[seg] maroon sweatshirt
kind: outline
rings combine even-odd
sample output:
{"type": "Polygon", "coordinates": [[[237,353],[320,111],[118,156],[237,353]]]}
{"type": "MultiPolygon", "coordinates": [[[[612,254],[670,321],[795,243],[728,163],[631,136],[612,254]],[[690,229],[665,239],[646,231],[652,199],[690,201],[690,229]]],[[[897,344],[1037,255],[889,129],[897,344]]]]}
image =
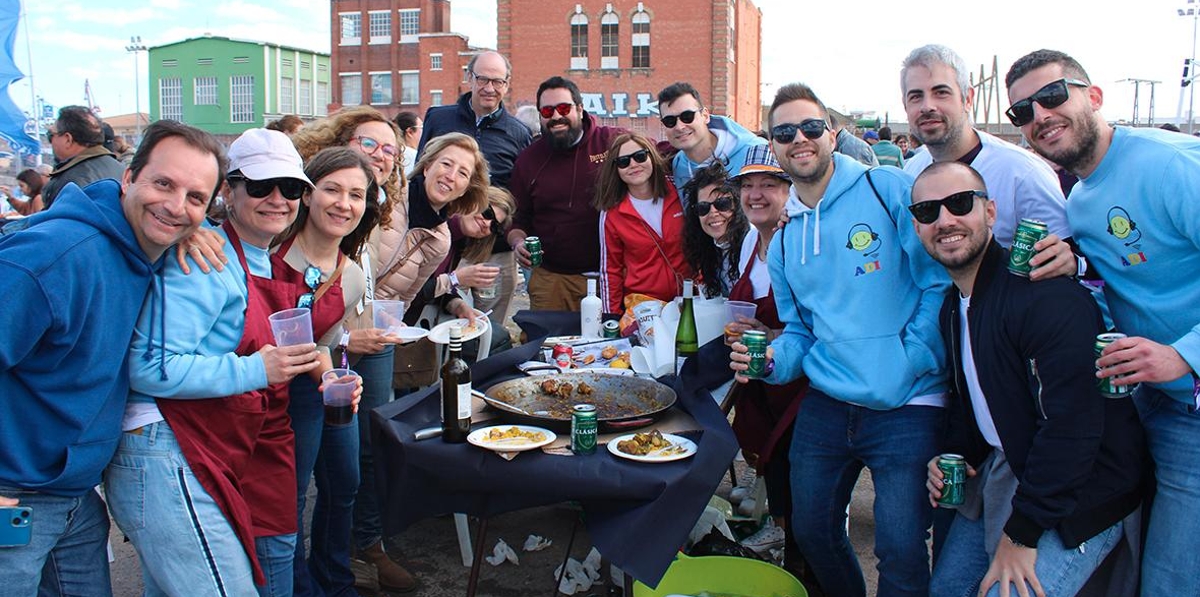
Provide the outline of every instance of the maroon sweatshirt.
{"type": "Polygon", "coordinates": [[[515,197],[517,205],[513,228],[522,230],[529,236],[539,236],[544,254],[542,266],[553,273],[570,274],[599,271],[600,256],[599,213],[591,206],[596,178],[613,139],[626,130],[620,128],[599,126],[591,115],[583,112],[583,136],[579,143],[567,150],[555,150],[546,136],[539,137],[516,158],[508,188],[515,197]]]}

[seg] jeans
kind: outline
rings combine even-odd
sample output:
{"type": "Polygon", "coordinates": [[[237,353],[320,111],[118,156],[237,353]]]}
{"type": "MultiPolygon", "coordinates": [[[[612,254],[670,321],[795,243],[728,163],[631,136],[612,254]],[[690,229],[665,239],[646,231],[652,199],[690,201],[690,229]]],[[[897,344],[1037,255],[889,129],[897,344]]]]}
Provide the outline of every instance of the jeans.
{"type": "Polygon", "coordinates": [[[1150,452],[1155,463],[1157,492],[1152,505],[1142,561],[1142,595],[1158,597],[1164,595],[1200,595],[1200,520],[1200,476],[1196,471],[1200,456],[1200,414],[1160,391],[1143,385],[1134,395],[1134,400],[1144,427],[1150,452]]]}
{"type": "Polygon", "coordinates": [[[924,406],[907,406],[888,411],[877,411],[841,402],[811,388],[800,407],[794,427],[790,454],[793,503],[793,531],[798,545],[826,594],[850,597],[863,597],[866,591],[862,572],[846,531],[846,515],[853,488],[863,467],[871,468],[875,487],[874,516],[876,523],[875,552],[879,559],[878,596],[926,596],[929,583],[929,564],[926,545],[931,512],[925,486],[927,462],[937,453],[944,423],[943,408],[924,406]]]}
{"type": "Polygon", "coordinates": [[[297,535],[293,534],[259,537],[255,538],[255,547],[258,559],[266,580],[265,584],[257,587],[259,597],[289,597],[293,596],[294,572],[294,562],[297,540],[297,535]]]}
{"type": "Polygon", "coordinates": [[[95,491],[88,490],[83,496],[69,497],[56,496],[1,486],[0,495],[18,499],[21,506],[30,506],[33,510],[30,526],[32,538],[26,546],[0,547],[0,594],[25,597],[42,596],[112,597],[112,590],[106,550],[109,524],[103,501],[95,491]]]}
{"type": "Polygon", "coordinates": [[[359,433],[356,420],[346,425],[330,426],[324,425],[324,406],[316,383],[307,376],[299,376],[291,382],[289,411],[296,441],[297,491],[299,520],[294,563],[294,594],[298,597],[310,595],[326,595],[332,597],[357,594],[354,589],[355,578],[350,568],[351,524],[356,492],[359,485],[359,433]],[[313,512],[311,532],[311,552],[308,558],[304,557],[304,516],[308,483],[315,473],[317,497],[313,512]]]}
{"type": "Polygon", "coordinates": [[[393,399],[392,381],[394,365],[394,348],[390,345],[380,353],[364,355],[355,365],[355,370],[362,378],[364,384],[358,419],[360,480],[353,513],[353,534],[356,547],[363,550],[381,540],[383,532],[378,495],[376,491],[374,459],[370,435],[370,411],[386,404],[393,399]]]}
{"type": "MultiPolygon", "coordinates": [[[[1074,549],[1066,548],[1055,531],[1046,531],[1038,542],[1035,573],[1047,597],[1068,597],[1076,595],[1109,553],[1119,544],[1123,535],[1123,522],[1119,521],[1074,549]]],[[[941,556],[934,570],[930,591],[931,597],[975,597],[990,566],[990,561],[986,550],[983,518],[973,521],[961,516],[955,516],[941,556]]],[[[994,583],[987,592],[987,597],[998,597],[1001,593],[1001,583],[994,583]]],[[[1017,595],[1016,587],[1011,587],[1010,595],[1017,595]]]]}
{"type": "Polygon", "coordinates": [[[146,596],[170,595],[213,596],[255,596],[256,592],[249,558],[228,520],[215,501],[193,474],[169,425],[161,421],[139,428],[140,433],[123,433],[115,456],[105,473],[105,493],[114,520],[136,549],[142,568],[146,596]]]}

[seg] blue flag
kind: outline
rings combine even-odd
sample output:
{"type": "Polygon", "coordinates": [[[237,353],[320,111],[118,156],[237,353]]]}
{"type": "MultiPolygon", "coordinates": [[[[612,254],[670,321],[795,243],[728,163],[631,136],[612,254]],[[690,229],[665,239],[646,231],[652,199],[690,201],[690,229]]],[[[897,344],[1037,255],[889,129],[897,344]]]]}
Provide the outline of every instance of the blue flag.
{"type": "Polygon", "coordinates": [[[13,103],[8,90],[11,83],[23,78],[24,74],[18,69],[13,59],[13,53],[20,13],[20,0],[0,0],[0,138],[7,142],[12,149],[24,155],[37,155],[41,150],[39,141],[26,132],[25,126],[28,119],[22,111],[13,103]]]}

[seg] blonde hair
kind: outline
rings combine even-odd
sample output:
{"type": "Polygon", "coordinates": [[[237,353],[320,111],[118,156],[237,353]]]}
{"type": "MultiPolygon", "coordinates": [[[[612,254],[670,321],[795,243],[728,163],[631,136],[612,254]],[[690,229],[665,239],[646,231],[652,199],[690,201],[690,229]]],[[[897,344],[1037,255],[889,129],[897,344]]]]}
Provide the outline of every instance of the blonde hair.
{"type": "Polygon", "coordinates": [[[450,147],[459,147],[473,154],[475,163],[467,190],[460,198],[452,201],[446,208],[446,216],[468,214],[485,209],[488,201],[488,190],[490,182],[488,164],[477,143],[472,137],[462,133],[446,133],[427,142],[412,171],[414,175],[424,176],[425,171],[438,157],[441,152],[450,147]]]}
{"type": "MultiPolygon", "coordinates": [[[[465,241],[461,255],[462,258],[474,263],[479,263],[489,258],[492,254],[495,242],[494,235],[490,234],[482,239],[469,238],[465,241]]],[[[491,208],[504,210],[508,216],[501,229],[506,230],[511,226],[516,210],[515,199],[509,191],[499,187],[489,187],[487,191],[488,204],[491,208]]]]}

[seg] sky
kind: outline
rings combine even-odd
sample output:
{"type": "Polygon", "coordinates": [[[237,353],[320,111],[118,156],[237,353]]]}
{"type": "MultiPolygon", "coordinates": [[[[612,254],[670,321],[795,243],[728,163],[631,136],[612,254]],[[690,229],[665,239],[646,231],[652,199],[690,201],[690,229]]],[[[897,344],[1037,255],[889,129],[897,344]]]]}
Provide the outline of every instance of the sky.
{"type": "MultiPolygon", "coordinates": [[[[1105,94],[1105,115],[1109,120],[1133,119],[1134,85],[1121,80],[1133,78],[1162,81],[1155,88],[1155,121],[1174,118],[1180,101],[1180,77],[1183,59],[1193,54],[1193,17],[1179,17],[1176,9],[1189,6],[1189,0],[1146,0],[1139,2],[1060,0],[943,1],[939,0],[862,0],[848,4],[794,0],[755,0],[763,15],[763,101],[768,103],[778,85],[799,81],[809,84],[830,107],[843,111],[874,111],[894,122],[904,120],[899,83],[900,63],[912,48],[938,42],[958,51],[977,80],[982,65],[990,76],[993,57],[998,58],[1001,109],[1009,104],[1001,82],[1009,65],[1023,54],[1042,47],[1065,51],[1079,60],[1105,94]]],[[[23,0],[26,13],[16,44],[14,62],[28,75],[31,54],[35,93],[55,107],[83,102],[85,78],[104,117],[135,111],[135,57],[125,50],[131,36],[141,36],[144,45],[153,46],[205,34],[273,42],[328,52],[330,48],[329,0],[23,0]]],[[[495,0],[452,0],[452,30],[468,35],[473,46],[496,47],[495,0]]],[[[18,106],[27,109],[32,102],[29,79],[14,83],[9,91],[18,106]]],[[[146,79],[147,55],[138,54],[140,109],[148,113],[146,79]]],[[[1142,84],[1139,117],[1144,123],[1148,116],[1150,85],[1142,84]]],[[[686,1],[708,6],[708,0],[646,0],[649,6],[658,1],[686,1]]],[[[1183,97],[1183,116],[1186,120],[1189,98],[1183,97]]]]}

